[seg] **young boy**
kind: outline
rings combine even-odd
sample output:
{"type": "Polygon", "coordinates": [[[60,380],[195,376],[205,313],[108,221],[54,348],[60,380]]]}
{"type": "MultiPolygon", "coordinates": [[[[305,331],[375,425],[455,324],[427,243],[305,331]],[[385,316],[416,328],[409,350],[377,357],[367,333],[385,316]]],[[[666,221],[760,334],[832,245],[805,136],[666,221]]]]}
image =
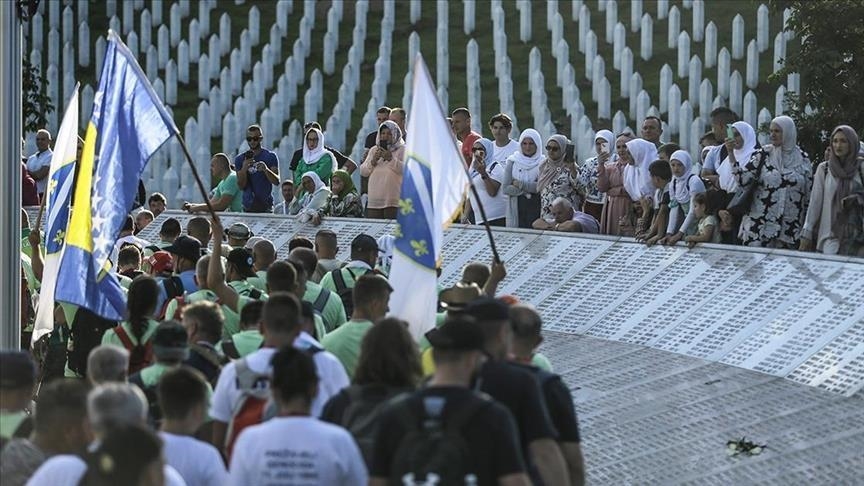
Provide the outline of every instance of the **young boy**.
{"type": "Polygon", "coordinates": [[[672,178],[672,174],[670,165],[667,161],[657,160],[648,165],[652,183],[656,189],[654,200],[654,214],[651,225],[647,232],[636,236],[637,241],[643,241],[650,246],[656,244],[659,240],[665,236],[666,227],[668,222],[670,197],[669,192],[669,184],[672,178]]]}

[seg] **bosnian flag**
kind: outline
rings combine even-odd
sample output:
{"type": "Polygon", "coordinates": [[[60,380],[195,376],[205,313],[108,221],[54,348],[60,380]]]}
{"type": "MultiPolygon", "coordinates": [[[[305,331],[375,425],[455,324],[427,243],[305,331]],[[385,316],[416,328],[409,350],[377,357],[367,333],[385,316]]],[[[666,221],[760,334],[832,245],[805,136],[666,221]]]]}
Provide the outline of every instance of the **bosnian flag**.
{"type": "Polygon", "coordinates": [[[407,321],[414,339],[419,340],[425,332],[434,327],[438,300],[436,263],[441,260],[443,231],[451,222],[460,209],[469,182],[462,159],[443,110],[439,102],[427,66],[419,54],[413,68],[413,95],[406,133],[413,134],[407,140],[403,179],[397,215],[397,226],[393,233],[396,238],[389,280],[394,289],[389,304],[391,315],[407,321]]]}

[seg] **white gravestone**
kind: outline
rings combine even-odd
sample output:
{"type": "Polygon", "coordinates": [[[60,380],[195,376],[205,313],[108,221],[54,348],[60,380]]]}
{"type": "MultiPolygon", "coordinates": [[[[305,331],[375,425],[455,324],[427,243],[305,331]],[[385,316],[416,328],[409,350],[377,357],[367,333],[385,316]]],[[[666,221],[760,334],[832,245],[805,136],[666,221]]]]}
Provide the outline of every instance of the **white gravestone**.
{"type": "Polygon", "coordinates": [[[611,86],[609,80],[604,77],[601,82],[598,104],[598,118],[603,119],[609,119],[611,116],[611,86]]]}
{"type": "Polygon", "coordinates": [[[704,0],[694,0],[692,6],[692,38],[694,42],[702,42],[704,38],[704,0]]]}
{"type": "Polygon", "coordinates": [[[747,49],[746,74],[746,84],[748,88],[755,89],[759,83],[759,53],[757,44],[755,40],[751,40],[747,49]]]}
{"type": "Polygon", "coordinates": [[[586,43],[586,39],[591,29],[590,25],[591,17],[590,11],[586,5],[582,5],[579,12],[579,23],[578,28],[579,32],[578,41],[578,48],[580,53],[585,53],[586,43]]]}
{"type": "Polygon", "coordinates": [[[690,59],[688,73],[688,99],[694,107],[698,107],[699,99],[699,89],[701,82],[702,64],[700,59],[697,55],[693,55],[690,59]]]}
{"type": "Polygon", "coordinates": [[[609,0],[606,4],[605,25],[605,40],[607,44],[612,44],[614,41],[614,29],[618,22],[617,9],[617,4],[615,0],[609,0]]]}
{"type": "Polygon", "coordinates": [[[170,36],[171,46],[174,47],[178,44],[181,36],[182,18],[182,11],[178,4],[173,4],[170,10],[170,21],[169,25],[170,29],[170,36]]]}
{"type": "Polygon", "coordinates": [[[713,87],[711,82],[708,78],[703,79],[699,89],[699,115],[702,120],[702,122],[707,124],[709,120],[709,114],[713,108],[711,107],[713,96],[713,87]]]}
{"type": "Polygon", "coordinates": [[[757,116],[757,99],[755,94],[751,91],[749,89],[743,100],[743,119],[758,131],[757,116]]]}
{"type": "Polygon", "coordinates": [[[62,20],[62,41],[64,44],[68,42],[72,43],[74,34],[74,16],[73,12],[71,8],[67,6],[63,9],[62,20]]]}
{"type": "Polygon", "coordinates": [[[658,20],[662,20],[667,18],[669,10],[669,0],[656,0],[657,10],[657,16],[658,20]]]}
{"type": "Polygon", "coordinates": [[[231,86],[231,94],[234,96],[239,96],[242,91],[242,64],[240,58],[240,54],[238,49],[232,49],[229,60],[230,64],[231,86]]]}
{"type": "Polygon", "coordinates": [[[630,96],[629,87],[629,81],[633,72],[633,54],[629,47],[625,47],[621,53],[620,72],[620,94],[621,98],[627,98],[630,96]]]}
{"type": "Polygon", "coordinates": [[[682,147],[689,147],[690,143],[690,130],[693,120],[693,111],[692,107],[688,101],[684,101],[681,105],[679,111],[679,140],[678,144],[682,147]]]}
{"type": "Polygon", "coordinates": [[[681,93],[676,83],[671,85],[668,92],[668,123],[670,134],[674,135],[679,133],[679,120],[681,100],[681,93]]]}
{"type": "Polygon", "coordinates": [[[743,17],[739,14],[737,14],[732,21],[732,57],[735,61],[743,58],[745,53],[745,46],[744,42],[745,30],[745,25],[743,17]]]}
{"type": "Polygon", "coordinates": [[[630,118],[635,120],[636,112],[636,103],[638,95],[637,94],[642,91],[643,87],[643,81],[640,73],[636,72],[631,76],[630,83],[630,91],[631,95],[629,99],[629,108],[628,113],[630,118]]]}
{"type": "Polygon", "coordinates": [[[735,70],[730,77],[729,87],[730,91],[729,96],[729,108],[740,115],[742,106],[743,81],[739,72],[735,70]]]}
{"type": "Polygon", "coordinates": [[[159,27],[157,34],[157,43],[158,65],[159,69],[163,69],[167,62],[169,55],[170,47],[169,30],[163,25],[159,27]]]}
{"type": "Polygon", "coordinates": [[[158,76],[158,53],[155,46],[152,45],[148,47],[146,55],[146,73],[151,82],[155,80],[158,76]]]}
{"type": "Polygon", "coordinates": [[[592,80],[592,75],[593,61],[597,54],[597,36],[593,31],[589,31],[587,36],[584,60],[584,69],[587,80],[592,80]]]}
{"type": "Polygon", "coordinates": [[[180,83],[187,84],[189,81],[189,49],[188,44],[185,39],[178,44],[177,53],[177,78],[180,83]]]}
{"type": "Polygon", "coordinates": [[[613,68],[620,70],[620,53],[626,44],[626,36],[627,34],[625,26],[619,22],[615,27],[613,47],[613,68]]]}
{"type": "MultiPolygon", "coordinates": [[[[770,143],[769,134],[760,130],[761,127],[765,125],[769,125],[772,119],[772,115],[767,109],[763,107],[758,114],[757,121],[757,125],[755,126],[760,144],[764,146],[770,143]]],[[[746,97],[745,100],[746,103],[746,97]]]]}
{"type": "Polygon", "coordinates": [[[718,55],[717,81],[718,91],[718,95],[728,99],[729,96],[729,85],[731,65],[731,57],[729,52],[724,46],[720,51],[718,55]]]}
{"type": "Polygon", "coordinates": [[[255,46],[259,45],[260,41],[260,12],[257,6],[253,6],[249,11],[248,16],[248,29],[250,32],[252,45],[255,46]]]}
{"type": "Polygon", "coordinates": [[[630,4],[631,14],[631,32],[635,33],[640,31],[641,26],[641,22],[643,14],[643,4],[642,0],[631,0],[630,4]]]}
{"type": "Polygon", "coordinates": [[[668,93],[673,81],[673,73],[671,68],[668,64],[664,64],[660,71],[659,106],[660,113],[665,113],[669,110],[668,97],[668,93]]]}
{"type": "Polygon", "coordinates": [[[470,35],[475,29],[475,24],[476,0],[465,0],[463,10],[463,31],[466,36],[470,35]]]}
{"type": "Polygon", "coordinates": [[[130,51],[134,53],[136,56],[139,51],[139,42],[137,33],[133,30],[134,31],[130,31],[126,38],[126,44],[130,51]]]}
{"type": "Polygon", "coordinates": [[[775,37],[774,41],[773,58],[773,73],[776,73],[782,69],[785,61],[786,53],[786,40],[783,32],[779,32],[775,37]]]}
{"type": "Polygon", "coordinates": [[[177,101],[177,84],[178,78],[177,65],[173,59],[170,59],[165,68],[165,103],[171,105],[175,105],[177,101]]]}
{"type": "Polygon", "coordinates": [[[653,50],[653,20],[649,14],[645,13],[642,17],[641,21],[640,56],[643,61],[648,61],[652,58],[653,50]]]}
{"type": "Polygon", "coordinates": [[[768,49],[770,36],[769,16],[769,12],[768,8],[765,4],[761,4],[757,11],[757,33],[756,37],[758,49],[760,53],[764,52],[768,49]]]}
{"type": "MultiPolygon", "coordinates": [[[[133,30],[134,16],[134,3],[130,1],[124,1],[122,5],[122,29],[122,35],[127,35],[129,31],[133,30]]],[[[59,0],[48,3],[52,6],[50,12],[53,12],[54,8],[53,4],[60,4],[59,0]]]]}
{"type": "Polygon", "coordinates": [[[710,21],[706,27],[705,32],[704,61],[704,68],[709,69],[715,67],[717,58],[717,28],[713,21],[710,21]]]}
{"type": "Polygon", "coordinates": [[[678,41],[680,30],[680,14],[677,6],[673,6],[669,11],[668,20],[668,24],[667,47],[673,50],[676,46],[678,41]]]}
{"type": "Polygon", "coordinates": [[[31,34],[32,48],[39,51],[42,51],[44,46],[43,33],[44,23],[42,15],[38,13],[36,13],[31,20],[31,34]]]}
{"type": "Polygon", "coordinates": [[[531,23],[532,21],[531,8],[530,4],[522,3],[523,8],[520,11],[520,40],[524,43],[530,42],[532,38],[532,27],[531,23]]]}
{"type": "Polygon", "coordinates": [[[209,82],[209,57],[207,54],[203,54],[200,58],[198,68],[198,95],[199,99],[207,99],[209,96],[210,83],[209,82]]]}
{"type": "Polygon", "coordinates": [[[785,114],[786,110],[786,100],[785,98],[786,94],[786,90],[784,86],[780,85],[777,90],[775,96],[775,107],[774,111],[777,116],[785,114]]]}
{"type": "Polygon", "coordinates": [[[90,66],[90,35],[89,26],[86,21],[82,21],[79,25],[78,34],[79,47],[78,48],[78,65],[85,68],[90,66]]]}
{"type": "Polygon", "coordinates": [[[59,32],[55,29],[52,28],[48,34],[48,65],[60,65],[60,48],[61,50],[60,36],[59,32]]]}
{"type": "Polygon", "coordinates": [[[221,42],[221,55],[226,55],[230,52],[231,46],[231,23],[230,16],[224,12],[220,18],[219,38],[221,42]]]}
{"type": "Polygon", "coordinates": [[[677,46],[677,53],[678,57],[677,72],[679,78],[685,78],[688,76],[689,70],[688,72],[690,57],[690,37],[686,31],[683,31],[679,34],[677,46]]]}
{"type": "MultiPolygon", "coordinates": [[[[198,63],[198,59],[201,54],[201,42],[200,27],[197,20],[193,19],[189,24],[189,34],[188,44],[190,60],[191,63],[198,63]]],[[[220,54],[221,52],[221,45],[220,47],[220,54]]]]}

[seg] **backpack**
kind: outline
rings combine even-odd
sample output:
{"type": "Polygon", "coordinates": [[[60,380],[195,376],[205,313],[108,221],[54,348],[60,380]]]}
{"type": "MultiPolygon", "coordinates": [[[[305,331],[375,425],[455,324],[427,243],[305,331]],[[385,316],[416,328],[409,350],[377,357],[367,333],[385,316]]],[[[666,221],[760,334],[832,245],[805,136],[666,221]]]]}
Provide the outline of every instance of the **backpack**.
{"type": "Polygon", "coordinates": [[[367,467],[371,467],[371,463],[374,446],[374,440],[380,419],[381,411],[384,407],[399,391],[390,389],[383,395],[371,392],[368,386],[354,385],[344,388],[350,402],[344,411],[339,424],[350,432],[360,449],[367,467]]]}
{"type": "Polygon", "coordinates": [[[129,375],[133,374],[146,367],[153,362],[153,355],[152,340],[149,340],[145,343],[136,345],[132,343],[131,339],[121,324],[113,328],[117,336],[120,340],[126,350],[130,352],[129,363],[129,375]]]}
{"type": "Polygon", "coordinates": [[[446,424],[442,423],[439,409],[438,414],[431,414],[424,402],[433,396],[420,401],[412,396],[400,400],[404,400],[403,404],[397,408],[398,419],[405,428],[405,432],[397,447],[390,469],[390,484],[440,484],[476,484],[477,478],[472,472],[474,464],[470,447],[462,434],[462,430],[480,410],[493,402],[488,396],[478,395],[479,400],[474,400],[462,407],[451,410],[446,424]]]}
{"type": "MultiPolygon", "coordinates": [[[[66,349],[68,368],[81,376],[87,376],[87,358],[92,349],[100,345],[105,332],[117,326],[118,322],[105,319],[82,307],[77,310],[70,326],[70,335],[69,339],[71,343],[66,349]]],[[[56,325],[54,332],[58,332],[56,325]]]]}
{"type": "Polygon", "coordinates": [[[148,403],[148,413],[147,422],[150,427],[158,429],[162,421],[162,414],[159,406],[156,386],[146,386],[143,381],[140,371],[130,375],[128,379],[129,383],[136,385],[144,394],[148,403]]]}
{"type": "MultiPolygon", "coordinates": [[[[322,315],[330,296],[331,292],[327,289],[321,287],[321,290],[318,296],[312,304],[314,310],[317,315],[322,315]]],[[[334,281],[335,283],[335,276],[334,281]]]]}
{"type": "MultiPolygon", "coordinates": [[[[172,316],[165,315],[163,319],[171,319],[179,321],[183,320],[182,319],[182,313],[185,305],[190,303],[185,301],[186,294],[177,296],[172,300],[176,302],[176,306],[172,316]]],[[[221,307],[221,300],[217,298],[215,301],[210,301],[221,307]]],[[[166,300],[165,308],[163,312],[167,312],[169,300],[166,300]]]]}
{"type": "MultiPolygon", "coordinates": [[[[332,276],[334,284],[336,288],[336,292],[343,304],[347,318],[350,319],[353,312],[353,285],[356,281],[358,277],[351,269],[350,267],[343,268],[348,271],[352,278],[352,286],[349,288],[341,269],[335,269],[330,272],[332,276]]],[[[374,270],[365,270],[363,274],[364,275],[370,272],[374,272],[374,270]]]]}
{"type": "MultiPolygon", "coordinates": [[[[248,361],[245,357],[235,361],[235,386],[241,394],[240,400],[234,408],[234,412],[227,428],[225,446],[225,450],[229,463],[231,457],[234,444],[242,431],[246,428],[266,421],[277,415],[277,408],[270,392],[270,373],[258,373],[249,368],[248,361]]],[[[306,351],[312,355],[322,350],[314,347],[306,351]]]]}
{"type": "MultiPolygon", "coordinates": [[[[158,316],[158,320],[165,318],[165,314],[169,303],[177,297],[185,295],[185,289],[181,278],[175,275],[163,280],[166,293],[166,298],[162,308],[158,316]]],[[[178,309],[180,309],[181,305],[178,305],[178,309]]]]}

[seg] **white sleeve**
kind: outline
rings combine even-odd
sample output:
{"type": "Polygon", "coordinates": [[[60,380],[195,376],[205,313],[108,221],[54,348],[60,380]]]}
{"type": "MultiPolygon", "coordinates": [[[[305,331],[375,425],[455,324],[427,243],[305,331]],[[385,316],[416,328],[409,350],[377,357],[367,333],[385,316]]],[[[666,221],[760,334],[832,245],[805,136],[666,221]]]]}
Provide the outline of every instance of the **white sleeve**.
{"type": "Polygon", "coordinates": [[[219,453],[212,445],[208,450],[208,454],[201,458],[207,462],[206,469],[207,473],[203,484],[206,486],[223,486],[228,483],[228,472],[222,459],[219,453]]]}
{"type": "Polygon", "coordinates": [[[322,351],[314,354],[314,359],[319,376],[319,389],[318,396],[314,399],[311,412],[313,416],[319,417],[326,402],[344,388],[350,385],[350,381],[343,365],[334,355],[326,351],[322,351]]]}
{"type": "Polygon", "coordinates": [[[244,439],[250,435],[244,431],[239,436],[234,446],[230,463],[228,480],[225,484],[233,486],[244,486],[253,482],[257,476],[248,467],[248,462],[245,457],[247,449],[244,439]]]}
{"type": "Polygon", "coordinates": [[[212,419],[225,423],[229,423],[233,415],[233,407],[230,390],[235,386],[236,371],[234,363],[229,363],[223,369],[220,374],[215,391],[213,392],[211,405],[209,414],[212,419]]]}
{"type": "Polygon", "coordinates": [[[165,486],[187,486],[186,482],[176,469],[166,463],[164,466],[165,486]]]}

